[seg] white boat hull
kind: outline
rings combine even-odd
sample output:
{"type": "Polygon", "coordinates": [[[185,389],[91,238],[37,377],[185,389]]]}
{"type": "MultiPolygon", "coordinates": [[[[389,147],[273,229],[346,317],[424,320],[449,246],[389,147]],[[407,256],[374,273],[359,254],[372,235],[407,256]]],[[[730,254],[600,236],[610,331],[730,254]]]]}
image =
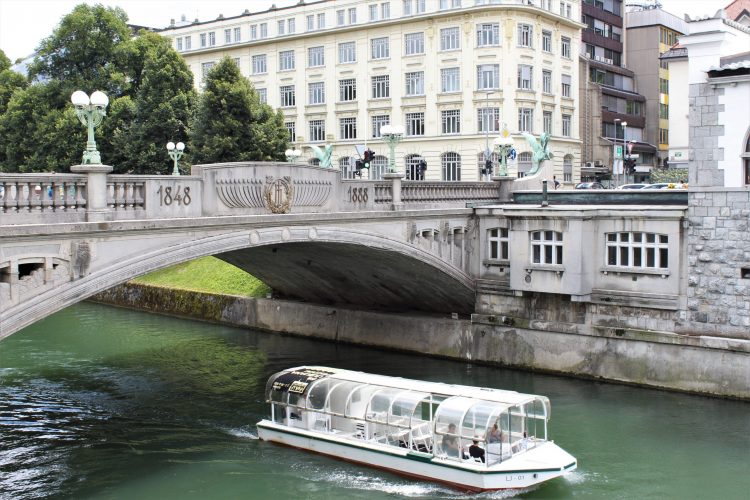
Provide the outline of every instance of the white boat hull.
{"type": "Polygon", "coordinates": [[[576,459],[553,443],[548,442],[491,467],[438,457],[428,454],[362,440],[283,426],[264,419],[257,426],[259,439],[310,451],[390,471],[399,474],[447,484],[460,489],[475,491],[527,488],[563,475],[577,468],[576,459]]]}

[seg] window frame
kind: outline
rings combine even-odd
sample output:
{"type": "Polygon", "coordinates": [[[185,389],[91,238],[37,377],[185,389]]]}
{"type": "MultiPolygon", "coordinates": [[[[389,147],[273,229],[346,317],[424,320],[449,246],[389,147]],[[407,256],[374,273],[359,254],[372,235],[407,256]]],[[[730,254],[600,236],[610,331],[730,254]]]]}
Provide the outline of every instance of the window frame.
{"type": "Polygon", "coordinates": [[[563,232],[546,229],[529,231],[530,252],[529,253],[529,263],[533,266],[549,266],[562,267],[564,260],[564,239],[563,232]]]}

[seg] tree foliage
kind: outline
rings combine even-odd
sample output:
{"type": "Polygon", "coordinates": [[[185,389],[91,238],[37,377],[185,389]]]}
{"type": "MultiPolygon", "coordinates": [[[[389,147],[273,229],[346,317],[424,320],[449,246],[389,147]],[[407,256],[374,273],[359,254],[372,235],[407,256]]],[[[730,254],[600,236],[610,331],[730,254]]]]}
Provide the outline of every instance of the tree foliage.
{"type": "Polygon", "coordinates": [[[283,153],[288,143],[288,134],[283,122],[283,115],[279,112],[275,114],[270,106],[263,104],[249,81],[241,75],[238,66],[229,58],[225,57],[207,75],[204,90],[199,99],[194,130],[191,141],[194,163],[205,163],[241,161],[283,160],[283,153]]]}
{"type": "Polygon", "coordinates": [[[11,66],[11,62],[10,60],[2,49],[0,49],[0,72],[1,72],[10,68],[11,66]]]}

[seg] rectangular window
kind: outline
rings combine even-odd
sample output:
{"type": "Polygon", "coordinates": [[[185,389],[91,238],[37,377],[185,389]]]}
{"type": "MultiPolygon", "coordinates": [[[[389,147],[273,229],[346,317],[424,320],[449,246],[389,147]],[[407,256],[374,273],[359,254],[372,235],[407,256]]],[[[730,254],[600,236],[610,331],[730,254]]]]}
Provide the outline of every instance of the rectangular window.
{"type": "Polygon", "coordinates": [[[231,29],[225,29],[224,32],[224,39],[225,39],[224,43],[227,44],[232,43],[231,32],[232,34],[231,29]]]}
{"type": "Polygon", "coordinates": [[[477,66],[477,90],[483,90],[498,89],[500,84],[500,70],[498,64],[486,64],[477,66]]]}
{"type": "Polygon", "coordinates": [[[216,39],[215,32],[209,32],[208,34],[209,42],[209,46],[213,47],[214,46],[216,45],[216,39]]]}
{"type": "Polygon", "coordinates": [[[461,6],[461,0],[440,0],[440,10],[450,9],[455,8],[460,8],[461,6]]]}
{"type": "Polygon", "coordinates": [[[668,119],[669,117],[669,109],[668,104],[659,103],[659,108],[660,118],[663,119],[668,119]]]}
{"type": "Polygon", "coordinates": [[[357,12],[356,8],[349,8],[348,10],[348,14],[349,24],[356,24],[357,20],[356,12],[357,12]]]}
{"type": "Polygon", "coordinates": [[[561,75],[561,92],[563,97],[572,98],[571,91],[571,75],[561,75]]]}
{"type": "Polygon", "coordinates": [[[339,81],[339,101],[352,101],[356,100],[356,79],[344,79],[339,81]]]}
{"type": "Polygon", "coordinates": [[[456,67],[454,68],[447,68],[441,69],[441,92],[457,92],[461,90],[460,85],[460,68],[456,67]]]}
{"type": "Polygon", "coordinates": [[[325,120],[311,120],[309,123],[309,134],[311,142],[320,142],[325,141],[325,120]]]}
{"type": "Polygon", "coordinates": [[[268,36],[267,24],[265,23],[261,23],[260,26],[260,38],[263,39],[267,38],[268,36]]]}
{"type": "Polygon", "coordinates": [[[185,50],[191,50],[192,41],[192,37],[191,36],[187,36],[184,38],[185,46],[185,50]]]}
{"type": "Polygon", "coordinates": [[[533,29],[532,25],[526,24],[518,24],[518,35],[517,46],[524,47],[533,48],[533,29]]]}
{"type": "Polygon", "coordinates": [[[296,123],[294,122],[285,122],[285,127],[287,128],[289,135],[289,141],[293,143],[294,142],[296,141],[296,123]]]}
{"type": "Polygon", "coordinates": [[[342,140],[349,139],[356,139],[357,137],[356,118],[352,117],[348,118],[340,118],[340,137],[342,140]]]}
{"type": "Polygon", "coordinates": [[[567,37],[561,37],[561,56],[564,58],[570,59],[571,57],[571,39],[567,37]]]}
{"type": "Polygon", "coordinates": [[[669,144],[668,129],[660,128],[659,131],[659,143],[662,144],[669,144]]]}
{"type": "Polygon", "coordinates": [[[295,85],[291,85],[287,86],[280,86],[280,107],[292,107],[296,106],[296,100],[295,85]]]}
{"type": "Polygon", "coordinates": [[[257,38],[257,25],[252,25],[250,28],[250,32],[251,40],[256,40],[257,38]]]}
{"type": "Polygon", "coordinates": [[[519,108],[518,113],[519,119],[518,130],[522,132],[533,132],[533,109],[529,108],[519,108]]]}
{"type": "Polygon", "coordinates": [[[424,33],[412,33],[405,35],[405,55],[409,55],[424,54],[424,33]]]}
{"type": "Polygon", "coordinates": [[[252,61],[252,74],[264,74],[267,72],[266,55],[264,54],[252,56],[251,63],[252,61]]]}
{"type": "Polygon", "coordinates": [[[552,113],[551,111],[543,111],[543,131],[549,135],[552,135],[553,122],[552,113]]]}
{"type": "Polygon", "coordinates": [[[667,79],[659,78],[659,83],[660,93],[665,94],[669,94],[669,83],[667,79]]]}
{"type": "Polygon", "coordinates": [[[308,104],[325,104],[325,91],[324,82],[313,82],[308,84],[309,94],[308,100],[308,104]]]}
{"type": "Polygon", "coordinates": [[[376,21],[378,21],[378,8],[377,4],[373,4],[369,5],[369,19],[371,22],[376,21]]]}
{"type": "Polygon", "coordinates": [[[325,65],[325,59],[324,46],[317,46],[308,48],[308,67],[320,67],[325,65]]]}
{"type": "Polygon", "coordinates": [[[543,70],[542,75],[542,92],[548,94],[552,94],[552,75],[551,71],[547,70],[543,70]]]}
{"type": "Polygon", "coordinates": [[[408,16],[412,15],[412,0],[403,0],[402,5],[403,3],[402,11],[403,16],[408,16]]]}
{"type": "Polygon", "coordinates": [[[344,26],[345,24],[345,15],[346,13],[344,9],[336,10],[337,26],[344,26]]]}
{"type": "Polygon", "coordinates": [[[623,232],[619,233],[606,233],[607,265],[616,267],[639,268],[668,269],[669,265],[668,250],[668,236],[663,234],[636,232],[623,232]]]}
{"type": "Polygon", "coordinates": [[[314,29],[314,15],[307,15],[306,18],[306,30],[309,31],[313,31],[314,29]]]}
{"type": "Polygon", "coordinates": [[[478,109],[478,132],[482,133],[493,132],[498,132],[500,128],[499,126],[500,118],[500,109],[495,107],[488,108],[482,108],[478,109]]]}
{"type": "Polygon", "coordinates": [[[495,228],[493,229],[489,229],[487,234],[488,248],[488,260],[509,260],[509,245],[508,228],[495,228]]]}
{"type": "Polygon", "coordinates": [[[552,32],[544,30],[542,32],[542,50],[545,52],[552,53],[552,32]]]}
{"type": "Polygon", "coordinates": [[[424,112],[419,112],[417,113],[406,113],[406,136],[424,136],[424,112]]]}
{"type": "Polygon", "coordinates": [[[293,50],[279,52],[279,71],[283,71],[292,70],[295,68],[295,59],[293,50]]]}
{"type": "Polygon", "coordinates": [[[381,133],[381,129],[384,125],[388,125],[390,123],[390,119],[389,115],[377,115],[372,117],[372,138],[380,138],[382,134],[381,133]]]}
{"type": "Polygon", "coordinates": [[[477,47],[492,46],[496,46],[500,45],[499,23],[485,23],[477,25],[477,47]]]}
{"type": "Polygon", "coordinates": [[[572,132],[571,125],[571,115],[567,114],[563,114],[562,117],[562,135],[565,137],[571,137],[571,130],[572,132]]]}
{"type": "Polygon", "coordinates": [[[200,47],[206,47],[207,43],[207,38],[205,33],[202,33],[199,35],[200,39],[200,47]]]}
{"type": "Polygon", "coordinates": [[[260,102],[264,104],[268,103],[267,102],[267,89],[263,88],[257,88],[256,91],[259,97],[260,102]]]}
{"type": "Polygon", "coordinates": [[[456,110],[441,110],[441,116],[442,134],[447,135],[460,133],[460,110],[456,109],[456,110]]]}
{"type": "Polygon", "coordinates": [[[183,49],[183,38],[181,37],[177,38],[176,39],[176,50],[178,51],[182,51],[183,49]]]}
{"type": "Polygon", "coordinates": [[[208,72],[214,67],[215,63],[213,62],[208,62],[206,63],[202,63],[201,66],[202,76],[204,80],[207,76],[208,72]]]}
{"type": "Polygon", "coordinates": [[[424,95],[424,72],[419,71],[417,72],[410,72],[405,74],[405,80],[406,84],[405,95],[407,96],[424,95]]]}
{"type": "Polygon", "coordinates": [[[321,13],[317,15],[317,27],[320,31],[320,29],[325,29],[326,25],[325,17],[325,13],[321,13]]]}
{"type": "Polygon", "coordinates": [[[440,30],[440,51],[458,50],[460,49],[460,32],[458,27],[452,27],[450,28],[445,28],[440,30]]]}
{"type": "Polygon", "coordinates": [[[241,40],[241,29],[240,27],[236,27],[235,29],[234,27],[234,42],[240,42],[241,40]]]}
{"type": "Polygon", "coordinates": [[[383,37],[381,38],[376,38],[371,40],[371,59],[385,59],[389,58],[389,37],[383,37]]]}
{"type": "Polygon", "coordinates": [[[285,30],[286,24],[284,20],[281,20],[277,21],[277,34],[280,36],[285,34],[285,30]]]}
{"type": "Polygon", "coordinates": [[[547,231],[537,231],[531,232],[531,262],[536,264],[563,265],[563,233],[559,232],[546,230],[547,231]]]}
{"type": "Polygon", "coordinates": [[[527,65],[518,65],[518,89],[525,90],[532,90],[533,66],[527,65]]]}
{"type": "Polygon", "coordinates": [[[377,76],[372,76],[372,99],[389,98],[389,75],[381,75],[377,76]]]}
{"type": "Polygon", "coordinates": [[[390,4],[389,2],[385,2],[381,4],[381,20],[385,20],[390,18],[390,4]]]}
{"type": "Polygon", "coordinates": [[[287,26],[288,26],[287,32],[290,34],[294,34],[296,31],[296,25],[295,18],[289,18],[287,22],[287,26]]]}
{"type": "Polygon", "coordinates": [[[347,42],[339,44],[339,63],[343,64],[356,62],[356,46],[355,42],[347,42]]]}

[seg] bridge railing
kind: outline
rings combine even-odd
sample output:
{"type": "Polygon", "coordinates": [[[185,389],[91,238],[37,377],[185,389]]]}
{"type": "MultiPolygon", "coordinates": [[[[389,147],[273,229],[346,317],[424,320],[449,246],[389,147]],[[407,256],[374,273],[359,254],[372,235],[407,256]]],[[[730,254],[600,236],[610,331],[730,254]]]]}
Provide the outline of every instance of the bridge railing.
{"type": "Polygon", "coordinates": [[[32,222],[45,216],[55,214],[61,219],[77,220],[84,216],[87,208],[87,176],[78,174],[5,174],[0,177],[0,213],[5,221],[12,216],[19,216],[32,222]]]}
{"type": "MultiPolygon", "coordinates": [[[[468,202],[499,201],[500,189],[498,183],[480,182],[416,181],[402,181],[400,199],[406,208],[412,206],[427,207],[431,206],[450,207],[463,207],[468,202]]],[[[385,181],[379,181],[374,185],[375,197],[375,204],[391,204],[393,199],[393,183],[385,181]]]]}

